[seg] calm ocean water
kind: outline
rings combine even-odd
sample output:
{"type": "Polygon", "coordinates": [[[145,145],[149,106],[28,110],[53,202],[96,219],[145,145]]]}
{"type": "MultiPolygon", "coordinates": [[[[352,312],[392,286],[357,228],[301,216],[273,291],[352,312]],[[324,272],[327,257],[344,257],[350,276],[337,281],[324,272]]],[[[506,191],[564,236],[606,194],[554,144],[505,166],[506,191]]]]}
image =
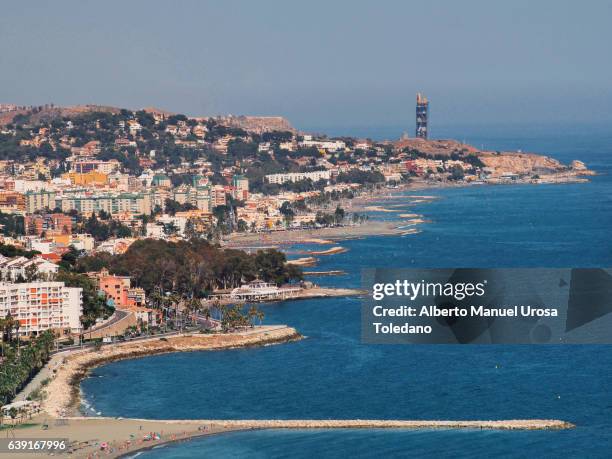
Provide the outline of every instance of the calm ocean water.
{"type": "MultiPolygon", "coordinates": [[[[93,411],[108,416],[163,418],[310,418],[465,419],[558,418],[576,423],[576,429],[556,432],[443,431],[253,431],[216,436],[146,452],[144,458],[250,457],[453,457],[610,457],[612,452],[612,348],[608,346],[409,346],[361,345],[360,340],[360,304],[358,299],[323,299],[265,305],[266,322],[290,324],[308,337],[300,342],[262,348],[168,355],[113,363],[97,369],[82,385],[85,399],[93,411]]],[[[440,197],[432,203],[405,207],[407,212],[417,211],[433,221],[420,234],[403,237],[370,237],[343,243],[350,251],[321,259],[318,269],[342,269],[348,276],[316,280],[325,285],[359,286],[362,267],[612,267],[612,133],[605,127],[574,129],[548,127],[521,131],[505,128],[448,134],[494,149],[519,149],[546,153],[564,161],[580,159],[602,174],[588,184],[529,186],[470,187],[461,189],[426,191],[440,197]]]]}

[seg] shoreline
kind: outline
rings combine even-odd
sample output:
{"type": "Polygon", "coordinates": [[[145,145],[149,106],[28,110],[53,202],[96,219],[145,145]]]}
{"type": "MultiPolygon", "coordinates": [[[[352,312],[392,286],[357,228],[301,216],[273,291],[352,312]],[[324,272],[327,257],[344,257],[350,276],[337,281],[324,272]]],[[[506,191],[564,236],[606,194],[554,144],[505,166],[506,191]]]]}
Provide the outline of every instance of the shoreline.
{"type": "MultiPolygon", "coordinates": [[[[253,300],[237,300],[230,297],[220,298],[216,299],[222,304],[232,304],[236,303],[241,304],[252,303],[256,303],[264,306],[268,304],[272,304],[280,302],[296,301],[308,299],[343,297],[351,297],[367,295],[368,291],[363,289],[330,287],[313,286],[308,288],[302,288],[299,292],[286,297],[282,297],[253,300]]],[[[214,303],[208,301],[206,304],[210,305],[214,303]]]]}
{"type": "MultiPolygon", "coordinates": [[[[85,441],[96,438],[110,439],[114,447],[128,441],[129,427],[142,434],[142,425],[155,431],[162,430],[167,438],[131,446],[129,450],[116,450],[111,454],[103,453],[107,457],[126,457],[140,451],[156,448],[169,443],[179,442],[208,435],[250,430],[269,429],[478,429],[511,430],[552,430],[574,428],[573,424],[564,421],[552,420],[458,421],[337,420],[152,420],[112,418],[60,417],[61,420],[74,424],[65,431],[59,425],[49,429],[55,437],[62,429],[65,437],[74,438],[72,433],[95,426],[96,437],[91,432],[85,441]],[[208,426],[208,430],[199,430],[204,425],[208,426]]],[[[276,344],[303,338],[296,330],[282,325],[287,331],[287,335],[267,336],[273,327],[257,327],[251,333],[247,332],[222,335],[182,335],[162,339],[154,337],[147,340],[104,347],[98,351],[75,351],[66,355],[65,360],[57,369],[58,373],[45,390],[53,393],[52,401],[68,400],[67,404],[60,408],[47,406],[47,401],[43,401],[43,408],[47,411],[55,409],[55,414],[51,413],[51,422],[56,421],[61,411],[70,412],[80,400],[79,387],[81,381],[94,368],[114,361],[139,358],[169,353],[227,349],[276,344]],[[70,389],[59,395],[58,376],[72,359],[77,366],[63,377],[70,389]],[[187,346],[180,345],[180,339],[186,339],[211,340],[208,342],[193,342],[187,346]],[[231,337],[232,342],[211,342],[218,341],[231,337]]],[[[399,214],[405,223],[374,220],[362,225],[308,230],[279,231],[278,243],[289,244],[308,242],[319,244],[331,244],[339,240],[370,236],[401,235],[412,234],[421,223],[427,223],[417,214],[399,214]],[[295,235],[301,236],[303,231],[308,235],[306,239],[295,239],[295,235]],[[406,232],[406,225],[415,227],[406,232]],[[328,236],[323,230],[332,230],[328,236]],[[381,227],[382,232],[372,232],[381,227]]],[[[397,192],[414,191],[415,188],[396,189],[385,194],[369,197],[361,196],[355,207],[379,207],[378,212],[400,212],[369,204],[374,201],[398,198],[397,192]]],[[[87,457],[100,449],[90,445],[75,457],[87,457]]],[[[406,200],[423,199],[420,203],[429,202],[430,196],[405,196],[406,200]]],[[[333,255],[337,249],[333,246],[330,250],[314,251],[318,255],[333,255]]],[[[348,293],[306,296],[298,299],[348,295],[348,293]]],[[[465,184],[461,185],[426,186],[425,188],[441,188],[475,186],[465,184]]],[[[259,234],[249,234],[262,243],[268,242],[259,234]]],[[[22,429],[23,436],[34,429],[22,429]]],[[[354,291],[353,295],[365,293],[354,291]]],[[[338,292],[344,289],[330,289],[338,292]]]]}
{"type": "Polygon", "coordinates": [[[120,454],[115,458],[127,458],[138,452],[146,451],[199,438],[210,435],[261,430],[349,430],[353,429],[402,430],[503,430],[522,431],[545,430],[558,430],[573,429],[575,425],[566,421],[554,420],[515,420],[481,421],[414,420],[333,420],[211,420],[189,421],[212,426],[209,431],[202,431],[173,440],[161,440],[155,444],[129,450],[120,454]],[[216,426],[221,426],[224,430],[212,431],[216,426]]]}
{"type": "MultiPolygon", "coordinates": [[[[268,232],[252,233],[232,233],[221,243],[223,247],[242,250],[272,248],[278,248],[283,245],[308,244],[326,245],[346,240],[357,239],[370,236],[403,236],[419,233],[402,231],[401,226],[406,225],[401,220],[391,221],[372,218],[365,223],[335,227],[280,230],[272,230],[268,232]]],[[[346,210],[352,212],[373,212],[383,214],[397,214],[401,218],[405,220],[409,218],[423,220],[411,223],[415,226],[431,222],[419,214],[399,214],[403,211],[386,208],[380,201],[391,199],[405,198],[408,204],[427,204],[440,197],[437,196],[400,196],[399,193],[483,186],[555,185],[591,182],[590,180],[579,175],[561,175],[546,176],[548,180],[539,183],[525,182],[456,183],[450,182],[430,182],[418,181],[399,185],[395,188],[376,190],[369,194],[361,194],[351,199],[338,201],[338,205],[344,206],[346,210]],[[375,206],[371,203],[380,203],[375,206]]],[[[586,175],[596,175],[594,172],[586,175]]]]}
{"type": "Polygon", "coordinates": [[[356,239],[371,236],[379,236],[400,235],[402,231],[396,227],[401,226],[401,222],[397,222],[374,220],[369,220],[366,224],[321,228],[285,230],[279,230],[263,233],[235,233],[222,246],[233,249],[250,249],[275,248],[280,245],[291,245],[304,243],[327,244],[343,240],[356,239]],[[319,240],[325,242],[317,242],[319,240]]]}
{"type": "MultiPolygon", "coordinates": [[[[372,420],[346,419],[254,420],[157,420],[132,418],[86,417],[65,417],[60,424],[53,425],[47,430],[37,431],[35,435],[41,439],[54,438],[67,438],[71,445],[70,457],[81,458],[103,457],[114,458],[128,457],[136,453],[171,444],[187,441],[205,436],[244,431],[269,430],[391,429],[396,430],[479,430],[520,431],[573,429],[575,425],[566,421],[550,419],[502,420],[372,420]],[[104,451],[100,448],[105,442],[108,446],[104,451]],[[147,435],[155,438],[145,439],[147,435]]],[[[34,427],[15,429],[15,439],[32,437],[34,427]]],[[[38,455],[25,453],[21,457],[39,457],[38,455]]]]}
{"type": "Polygon", "coordinates": [[[369,291],[362,289],[327,287],[322,287],[318,286],[309,289],[305,289],[299,296],[287,299],[282,301],[299,300],[321,298],[344,297],[367,295],[369,291]]]}
{"type": "Polygon", "coordinates": [[[185,334],[172,336],[164,338],[154,337],[149,339],[106,346],[98,350],[92,349],[74,351],[65,356],[59,356],[61,362],[56,365],[56,370],[52,379],[44,389],[45,396],[41,404],[41,410],[53,417],[61,417],[69,412],[74,412],[80,400],[80,383],[93,368],[116,361],[180,352],[190,352],[233,349],[284,343],[304,338],[294,328],[283,325],[276,326],[259,326],[243,331],[224,334],[185,334]]]}

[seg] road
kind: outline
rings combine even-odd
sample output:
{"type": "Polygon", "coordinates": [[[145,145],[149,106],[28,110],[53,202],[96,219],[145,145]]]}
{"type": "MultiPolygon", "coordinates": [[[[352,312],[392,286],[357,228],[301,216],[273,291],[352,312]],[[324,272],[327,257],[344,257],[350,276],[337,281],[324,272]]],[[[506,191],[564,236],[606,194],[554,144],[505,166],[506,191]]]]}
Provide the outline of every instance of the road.
{"type": "Polygon", "coordinates": [[[93,327],[85,331],[83,334],[86,338],[88,333],[91,333],[99,331],[111,326],[128,316],[131,312],[119,309],[116,309],[109,320],[101,324],[93,326],[93,327]]]}

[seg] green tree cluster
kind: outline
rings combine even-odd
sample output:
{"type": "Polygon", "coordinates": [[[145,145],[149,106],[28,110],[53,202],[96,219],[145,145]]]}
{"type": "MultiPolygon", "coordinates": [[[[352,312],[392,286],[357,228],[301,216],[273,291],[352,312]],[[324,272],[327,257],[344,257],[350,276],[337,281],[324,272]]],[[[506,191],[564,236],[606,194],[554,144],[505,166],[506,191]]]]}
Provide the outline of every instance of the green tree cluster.
{"type": "Polygon", "coordinates": [[[0,325],[3,331],[2,336],[2,344],[3,360],[0,366],[0,403],[4,404],[10,401],[16,394],[29,380],[44,365],[48,359],[53,346],[54,339],[53,335],[50,331],[46,331],[25,345],[21,344],[15,346],[13,342],[15,335],[11,332],[7,337],[6,328],[15,326],[10,324],[10,316],[9,320],[5,319],[0,319],[0,325]]]}
{"type": "Polygon", "coordinates": [[[171,242],[162,240],[145,239],[134,242],[124,254],[114,256],[98,255],[79,258],[76,268],[83,273],[102,266],[119,275],[131,275],[135,285],[143,288],[149,294],[155,291],[173,292],[186,297],[204,297],[213,290],[232,288],[258,278],[270,282],[281,284],[302,279],[301,269],[286,263],[285,254],[275,250],[262,250],[252,255],[240,250],[221,249],[201,239],[186,241],[171,242]]]}

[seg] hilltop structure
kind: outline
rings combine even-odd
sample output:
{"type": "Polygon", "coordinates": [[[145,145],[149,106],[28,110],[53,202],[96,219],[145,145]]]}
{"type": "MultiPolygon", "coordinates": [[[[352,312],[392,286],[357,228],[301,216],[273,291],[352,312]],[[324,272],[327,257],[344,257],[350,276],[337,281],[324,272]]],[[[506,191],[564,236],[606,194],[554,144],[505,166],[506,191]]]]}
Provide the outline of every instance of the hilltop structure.
{"type": "Polygon", "coordinates": [[[429,102],[427,98],[421,95],[421,93],[417,93],[416,104],[416,138],[428,139],[428,114],[429,102]]]}

